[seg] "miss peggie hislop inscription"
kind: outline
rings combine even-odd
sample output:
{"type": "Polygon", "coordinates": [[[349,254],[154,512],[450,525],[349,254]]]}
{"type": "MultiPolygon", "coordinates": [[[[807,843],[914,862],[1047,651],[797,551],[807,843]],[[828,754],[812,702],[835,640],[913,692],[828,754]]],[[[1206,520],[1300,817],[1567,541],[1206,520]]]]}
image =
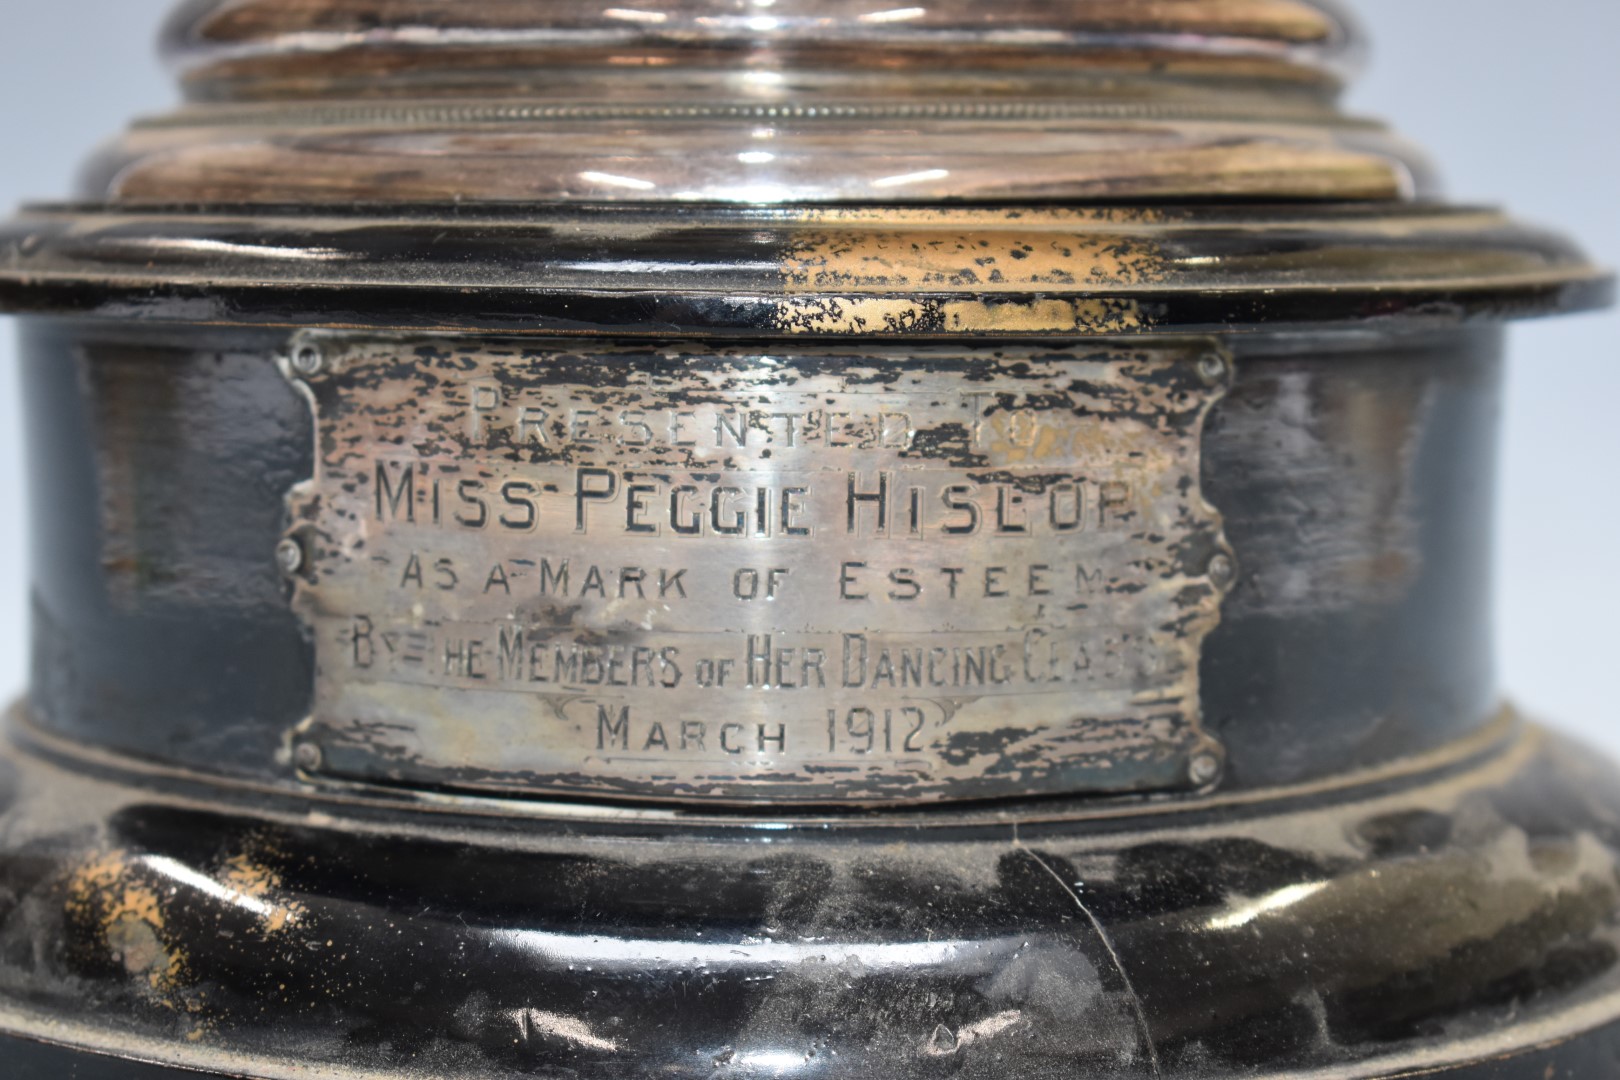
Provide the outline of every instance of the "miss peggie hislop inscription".
{"type": "Polygon", "coordinates": [[[584,353],[518,342],[364,341],[312,336],[295,341],[283,364],[314,408],[316,475],[292,494],[285,550],[296,606],[313,634],[318,668],[312,717],[293,735],[296,762],[313,777],[518,794],[698,799],[708,796],[809,803],[930,798],[941,786],[989,797],[1204,786],[1218,777],[1220,748],[1199,728],[1198,657],[1235,567],[1198,482],[1203,421],[1231,377],[1220,354],[1187,344],[1113,351],[917,351],[900,362],[846,351],[700,352],[650,348],[584,353]]]}

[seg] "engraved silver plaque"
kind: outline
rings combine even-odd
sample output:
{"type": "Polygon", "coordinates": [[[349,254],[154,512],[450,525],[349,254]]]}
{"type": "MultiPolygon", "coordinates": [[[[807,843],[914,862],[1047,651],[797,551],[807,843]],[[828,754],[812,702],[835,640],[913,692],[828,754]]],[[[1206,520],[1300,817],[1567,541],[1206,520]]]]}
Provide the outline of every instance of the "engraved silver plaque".
{"type": "Polygon", "coordinates": [[[294,599],[314,638],[318,669],[313,715],[294,737],[304,772],[342,780],[512,794],[815,804],[1073,793],[1202,787],[1218,776],[1221,748],[1200,729],[1198,659],[1235,570],[1216,514],[1199,490],[1203,422],[1230,377],[1225,358],[1203,343],[1075,351],[921,349],[899,359],[799,346],[780,353],[643,348],[582,352],[518,341],[399,341],[304,337],[294,344],[285,367],[313,402],[317,473],[291,496],[294,599]]]}

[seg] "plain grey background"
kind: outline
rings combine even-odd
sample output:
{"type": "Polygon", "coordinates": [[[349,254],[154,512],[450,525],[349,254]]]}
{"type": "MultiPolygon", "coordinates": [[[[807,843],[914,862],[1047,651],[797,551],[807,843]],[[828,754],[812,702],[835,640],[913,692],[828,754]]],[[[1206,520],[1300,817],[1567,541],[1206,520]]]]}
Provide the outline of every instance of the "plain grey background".
{"type": "MultiPolygon", "coordinates": [[[[1620,99],[1620,4],[1612,0],[1541,0],[1529,18],[1524,5],[1506,0],[1363,0],[1357,5],[1374,43],[1369,69],[1351,94],[1353,110],[1394,118],[1401,129],[1431,150],[1459,200],[1506,204],[1522,216],[1575,233],[1605,264],[1620,265],[1620,145],[1616,117],[1620,99]]],[[[1520,326],[1515,333],[1505,430],[1497,572],[1498,636],[1503,686],[1523,705],[1620,752],[1620,728],[1609,667],[1620,663],[1620,482],[1620,317],[1608,314],[1520,326]]],[[[94,143],[114,133],[134,114],[161,109],[173,100],[171,83],[154,59],[153,35],[171,0],[0,0],[0,18],[9,46],[0,71],[0,206],[67,193],[76,167],[94,143]]],[[[26,670],[26,525],[15,369],[10,328],[0,326],[0,692],[9,697],[23,688],[26,670]]]]}

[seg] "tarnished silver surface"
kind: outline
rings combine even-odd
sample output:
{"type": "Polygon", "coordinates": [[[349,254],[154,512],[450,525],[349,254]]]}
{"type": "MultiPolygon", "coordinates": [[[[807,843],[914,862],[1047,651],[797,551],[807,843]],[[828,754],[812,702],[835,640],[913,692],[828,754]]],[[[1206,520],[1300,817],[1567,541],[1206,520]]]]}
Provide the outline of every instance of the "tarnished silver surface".
{"type": "Polygon", "coordinates": [[[1229,381],[1230,363],[1207,342],[1073,352],[924,350],[903,358],[801,348],[774,354],[639,349],[576,356],[521,342],[346,340],[315,335],[292,344],[285,370],[309,390],[317,423],[317,477],[292,495],[298,607],[316,637],[318,672],[315,714],[294,737],[294,761],[307,772],[355,780],[555,794],[801,801],[929,800],[948,786],[956,797],[1201,787],[1219,780],[1220,748],[1199,729],[1198,657],[1236,568],[1199,483],[1203,420],[1229,381]]]}
{"type": "Polygon", "coordinates": [[[1602,305],[1613,283],[1569,242],[1493,212],[1444,204],[1421,151],[1338,106],[1359,37],[1334,0],[924,0],[903,6],[849,0],[183,0],[165,36],[187,101],[108,144],[81,172],[74,203],[35,207],[0,228],[0,310],[30,315],[22,345],[33,472],[33,687],[0,728],[0,1073],[5,1077],[686,1080],[1235,1080],[1417,1076],[1513,1080],[1620,1076],[1620,780],[1608,766],[1498,709],[1490,665],[1489,553],[1502,320],[1602,305]]]}
{"type": "Polygon", "coordinates": [[[864,0],[686,0],[635,7],[560,0],[441,3],[359,0],[313,7],[284,0],[218,0],[184,5],[165,36],[189,102],[179,110],[139,123],[83,173],[82,195],[131,206],[188,203],[343,206],[380,202],[799,205],[930,206],[946,202],[1297,200],[1411,200],[1440,194],[1424,156],[1384,125],[1343,114],[1336,98],[1362,53],[1355,25],[1333,5],[1297,0],[930,1],[898,7],[864,0]]]}

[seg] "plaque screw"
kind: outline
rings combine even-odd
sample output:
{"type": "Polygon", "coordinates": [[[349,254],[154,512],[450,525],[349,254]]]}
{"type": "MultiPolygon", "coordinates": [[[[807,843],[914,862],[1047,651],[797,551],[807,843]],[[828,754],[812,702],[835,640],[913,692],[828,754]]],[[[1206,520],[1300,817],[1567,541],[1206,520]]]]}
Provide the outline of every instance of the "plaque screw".
{"type": "Polygon", "coordinates": [[[277,544],[275,553],[276,561],[283,573],[289,576],[299,573],[304,566],[305,558],[303,547],[298,541],[292,538],[284,538],[277,544]]]}
{"type": "Polygon", "coordinates": [[[1201,788],[1213,783],[1219,776],[1221,772],[1221,763],[1218,757],[1212,753],[1204,752],[1194,756],[1189,764],[1188,773],[1190,779],[1194,785],[1201,788]]]}
{"type": "Polygon", "coordinates": [[[294,762],[302,772],[314,772],[320,770],[323,760],[323,755],[319,746],[312,742],[301,742],[294,748],[294,762]]]}
{"type": "Polygon", "coordinates": [[[295,372],[304,377],[312,377],[320,373],[324,365],[324,360],[319,350],[312,346],[306,345],[297,349],[292,358],[292,366],[295,372]]]}
{"type": "Polygon", "coordinates": [[[1207,568],[1207,574],[1213,584],[1223,588],[1229,585],[1236,579],[1236,566],[1232,557],[1223,552],[1212,557],[1207,568]]]}
{"type": "Polygon", "coordinates": [[[1198,362],[1198,371],[1201,378],[1206,382],[1212,384],[1218,383],[1225,379],[1228,370],[1226,362],[1221,356],[1214,354],[1209,354],[1201,357],[1198,362]]]}

